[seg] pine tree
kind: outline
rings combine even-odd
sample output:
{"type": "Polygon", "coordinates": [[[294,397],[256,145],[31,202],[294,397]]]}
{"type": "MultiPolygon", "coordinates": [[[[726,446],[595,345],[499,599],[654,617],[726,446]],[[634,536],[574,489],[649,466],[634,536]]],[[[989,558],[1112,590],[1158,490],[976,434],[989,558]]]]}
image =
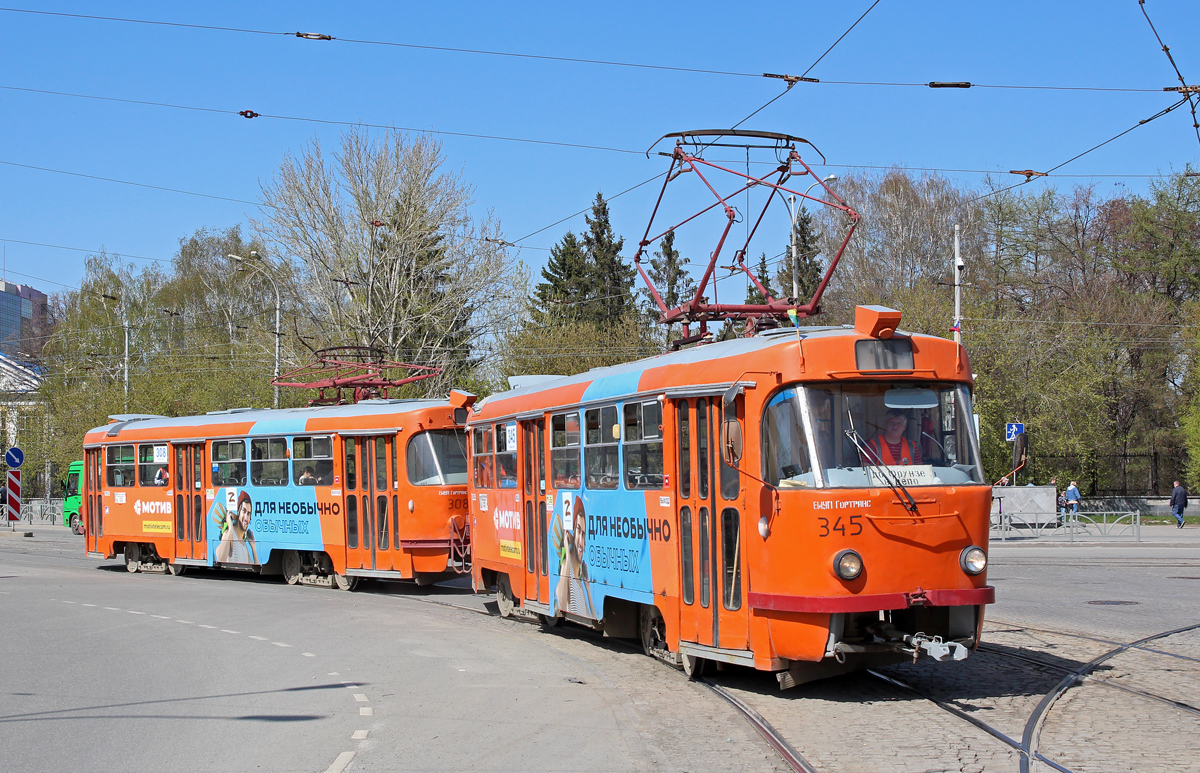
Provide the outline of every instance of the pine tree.
{"type": "MultiPolygon", "coordinates": [[[[669,231],[660,241],[659,250],[655,252],[651,258],[648,273],[668,310],[673,309],[694,295],[696,288],[696,283],[685,267],[688,262],[687,258],[681,258],[679,251],[674,247],[675,231],[669,231]]],[[[673,335],[674,324],[666,326],[665,343],[669,345],[673,335]]],[[[649,292],[645,291],[647,297],[651,298],[649,292]]],[[[657,312],[653,315],[657,320],[657,312]]]]}
{"type": "Polygon", "coordinates": [[[578,320],[585,309],[588,296],[590,279],[588,261],[580,242],[573,232],[568,231],[560,242],[552,248],[549,260],[541,272],[543,280],[535,288],[535,307],[532,313],[536,321],[543,324],[551,321],[569,322],[578,320]]]}
{"type": "MultiPolygon", "coordinates": [[[[824,268],[817,256],[820,251],[819,241],[820,235],[814,231],[812,215],[802,206],[797,215],[795,226],[796,259],[799,294],[795,301],[799,305],[810,300],[821,280],[824,268]]],[[[776,275],[776,280],[784,295],[790,296],[793,288],[793,263],[790,238],[785,247],[785,259],[776,275]]]]}
{"type": "MultiPolygon", "coordinates": [[[[779,296],[777,292],[772,286],[770,274],[768,269],[766,253],[764,252],[760,255],[760,260],[755,274],[757,279],[766,289],[769,295],[774,298],[779,296]]],[[[765,304],[769,301],[758,288],[752,284],[748,288],[745,304],[757,305],[765,304]]]]}
{"type": "Polygon", "coordinates": [[[625,241],[614,234],[610,221],[608,206],[602,195],[597,193],[590,216],[585,218],[589,229],[582,239],[583,250],[587,261],[587,303],[582,305],[581,312],[582,318],[602,325],[615,324],[634,310],[633,285],[636,274],[634,268],[620,256],[625,241]]]}

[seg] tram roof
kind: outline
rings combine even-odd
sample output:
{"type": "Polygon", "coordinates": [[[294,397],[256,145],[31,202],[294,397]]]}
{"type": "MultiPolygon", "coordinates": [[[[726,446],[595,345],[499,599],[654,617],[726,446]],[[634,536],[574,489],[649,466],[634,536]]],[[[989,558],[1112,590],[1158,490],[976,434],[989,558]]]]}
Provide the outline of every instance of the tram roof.
{"type": "MultiPolygon", "coordinates": [[[[706,344],[617,365],[596,368],[571,376],[549,379],[518,388],[492,394],[478,403],[481,408],[491,403],[538,393],[571,385],[605,382],[613,386],[603,390],[604,394],[594,394],[590,388],[585,399],[605,399],[638,392],[637,383],[644,371],[676,365],[689,365],[742,356],[795,342],[797,338],[797,329],[789,327],[765,331],[754,336],[706,344]]],[[[799,328],[799,339],[807,339],[845,335],[859,336],[851,326],[815,326],[799,328]]]]}
{"type": "Polygon", "coordinates": [[[308,420],[316,418],[327,419],[379,416],[448,407],[448,400],[416,399],[389,399],[385,400],[367,400],[354,404],[273,409],[234,409],[198,415],[175,417],[132,414],[115,415],[116,422],[94,428],[87,433],[104,432],[110,442],[120,437],[120,432],[126,429],[139,430],[198,428],[230,424],[251,425],[244,434],[251,435],[305,433],[308,420]]]}

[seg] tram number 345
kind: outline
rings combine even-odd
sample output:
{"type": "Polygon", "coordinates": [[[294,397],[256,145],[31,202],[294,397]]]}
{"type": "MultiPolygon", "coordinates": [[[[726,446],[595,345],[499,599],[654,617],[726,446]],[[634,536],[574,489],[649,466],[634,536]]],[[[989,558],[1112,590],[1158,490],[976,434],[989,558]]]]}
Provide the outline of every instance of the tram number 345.
{"type": "Polygon", "coordinates": [[[829,537],[832,532],[836,532],[842,535],[847,535],[847,526],[850,526],[849,536],[856,536],[861,534],[863,530],[861,522],[862,515],[851,515],[848,524],[844,524],[841,516],[836,517],[831,527],[829,519],[825,517],[818,517],[818,521],[821,529],[820,537],[829,537]]]}

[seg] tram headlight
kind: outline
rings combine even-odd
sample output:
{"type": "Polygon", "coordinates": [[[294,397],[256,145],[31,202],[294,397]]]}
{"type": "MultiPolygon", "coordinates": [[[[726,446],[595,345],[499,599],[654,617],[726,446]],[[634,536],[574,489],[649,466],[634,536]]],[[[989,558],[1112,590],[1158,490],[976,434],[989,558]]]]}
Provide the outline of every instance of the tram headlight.
{"type": "Polygon", "coordinates": [[[987,566],[987,556],[983,549],[977,546],[969,546],[962,551],[960,555],[960,565],[963,571],[969,575],[977,575],[983,572],[987,566]]]}
{"type": "Polygon", "coordinates": [[[837,553],[834,559],[833,566],[835,574],[840,578],[848,581],[856,579],[860,576],[863,570],[863,560],[857,552],[847,549],[837,553]]]}

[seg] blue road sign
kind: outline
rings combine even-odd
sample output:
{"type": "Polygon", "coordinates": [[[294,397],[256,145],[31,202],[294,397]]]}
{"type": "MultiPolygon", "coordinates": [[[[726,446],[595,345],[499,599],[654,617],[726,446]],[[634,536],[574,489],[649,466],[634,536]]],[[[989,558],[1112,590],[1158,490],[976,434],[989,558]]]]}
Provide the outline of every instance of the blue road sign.
{"type": "Polygon", "coordinates": [[[17,469],[23,464],[24,458],[23,452],[17,447],[12,447],[5,452],[5,462],[10,469],[17,469]]]}
{"type": "Polygon", "coordinates": [[[1013,442],[1018,435],[1024,434],[1024,423],[1007,423],[1005,432],[1006,442],[1013,442]]]}

